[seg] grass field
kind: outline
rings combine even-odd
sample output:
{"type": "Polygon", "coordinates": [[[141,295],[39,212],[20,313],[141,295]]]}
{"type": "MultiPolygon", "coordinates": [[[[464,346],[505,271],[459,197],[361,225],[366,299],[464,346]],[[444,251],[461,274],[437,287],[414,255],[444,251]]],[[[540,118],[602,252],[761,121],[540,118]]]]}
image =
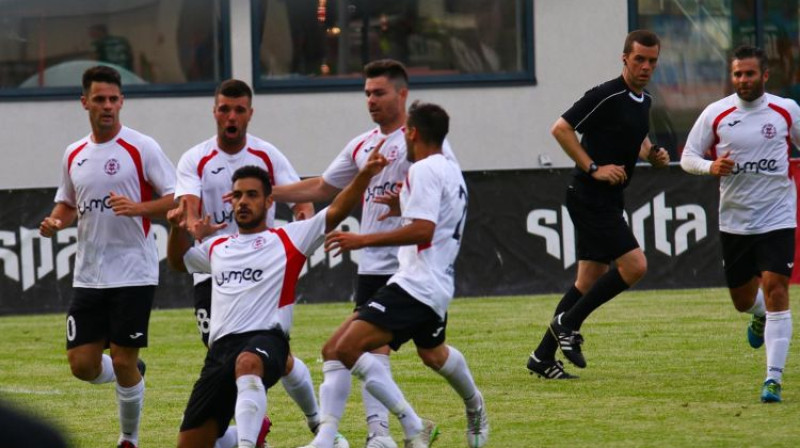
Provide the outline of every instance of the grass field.
{"type": "MultiPolygon", "coordinates": [[[[448,342],[462,350],[486,399],[492,429],[489,446],[498,448],[557,447],[800,447],[800,343],[792,345],[785,376],[784,403],[761,405],[758,393],[765,373],[763,349],[753,351],[745,341],[746,316],[736,313],[722,289],[693,290],[627,292],[600,309],[583,325],[587,369],[567,369],[581,378],[573,381],[546,381],[528,374],[525,364],[528,354],[539,340],[557,300],[557,295],[455,300],[450,310],[448,342]]],[[[72,379],[64,354],[63,315],[0,317],[0,396],[57,423],[80,448],[115,447],[118,431],[113,385],[94,386],[72,379]]],[[[181,415],[204,355],[190,310],[155,310],[151,320],[150,347],[141,355],[148,363],[146,400],[139,447],[174,447],[181,415]]],[[[464,406],[442,378],[422,366],[410,344],[393,357],[393,374],[417,412],[438,422],[444,433],[433,447],[464,447],[464,406]]],[[[322,378],[318,349],[329,334],[349,312],[349,304],[297,305],[292,350],[309,365],[317,387],[322,378]]],[[[275,423],[269,442],[274,448],[295,448],[312,440],[301,414],[278,384],[269,393],[269,412],[275,423]]],[[[363,447],[364,427],[359,384],[355,385],[341,428],[354,448],[363,447]]],[[[398,423],[391,422],[396,441],[401,439],[398,423]]],[[[800,289],[792,288],[793,298],[800,298],[800,289]]]]}

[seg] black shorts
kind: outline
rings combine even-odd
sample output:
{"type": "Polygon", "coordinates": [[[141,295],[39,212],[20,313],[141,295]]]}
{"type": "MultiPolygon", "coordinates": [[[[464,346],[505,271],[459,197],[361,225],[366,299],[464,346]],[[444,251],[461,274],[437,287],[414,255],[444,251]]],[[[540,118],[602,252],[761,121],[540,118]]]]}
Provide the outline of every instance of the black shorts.
{"type": "Polygon", "coordinates": [[[212,279],[209,278],[193,286],[193,290],[194,308],[196,320],[198,330],[204,345],[208,346],[210,330],[211,301],[212,293],[212,279]]]}
{"type": "Polygon", "coordinates": [[[147,347],[148,339],[149,319],[154,297],[155,285],[113,288],[73,288],[73,299],[69,308],[66,320],[66,348],[70,349],[89,343],[100,341],[126,347],[147,347]]]}
{"type": "Polygon", "coordinates": [[[355,299],[355,306],[354,311],[357,311],[383,287],[385,286],[392,275],[385,275],[359,274],[357,277],[357,281],[355,299]]]}
{"type": "Polygon", "coordinates": [[[235,413],[235,405],[238,393],[236,384],[235,369],[237,357],[244,352],[254,353],[261,358],[264,367],[263,384],[267,390],[280,379],[286,368],[286,362],[289,352],[289,340],[281,330],[270,330],[228,335],[214,342],[208,351],[199,378],[195,383],[184,414],[180,432],[200,427],[210,419],[214,419],[218,426],[218,437],[223,435],[235,413]]]}
{"type": "Polygon", "coordinates": [[[575,228],[577,256],[579,260],[594,261],[607,264],[640,246],[623,216],[624,210],[622,197],[608,197],[587,195],[581,192],[581,188],[570,186],[567,191],[566,200],[566,205],[575,228]]]}
{"type": "Polygon", "coordinates": [[[389,345],[395,352],[406,342],[412,339],[418,348],[430,349],[438,346],[445,341],[447,318],[441,319],[433,309],[414,298],[399,286],[393,283],[381,288],[358,312],[356,319],[364,320],[392,332],[393,338],[389,345]]]}
{"type": "Polygon", "coordinates": [[[784,276],[791,277],[794,260],[795,244],[795,229],[783,229],[761,234],[747,235],[741,235],[719,232],[723,255],[723,265],[727,284],[729,288],[734,288],[744,285],[754,277],[759,276],[763,271],[773,272],[784,276]]]}

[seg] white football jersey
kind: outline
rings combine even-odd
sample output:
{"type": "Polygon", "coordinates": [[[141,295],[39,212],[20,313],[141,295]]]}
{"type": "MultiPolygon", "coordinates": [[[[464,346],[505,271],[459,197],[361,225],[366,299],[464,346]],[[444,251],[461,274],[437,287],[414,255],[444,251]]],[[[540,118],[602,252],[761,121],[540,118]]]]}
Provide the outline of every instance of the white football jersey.
{"type": "MultiPolygon", "coordinates": [[[[298,182],[300,178],[286,157],[273,145],[252,135],[248,134],[245,148],[233,155],[220,150],[215,136],[193,147],[183,154],[178,164],[177,174],[176,199],[184,195],[193,195],[201,199],[200,216],[210,216],[213,223],[218,224],[226,223],[227,227],[218,231],[208,238],[236,233],[238,229],[233,216],[232,204],[223,202],[222,196],[232,190],[232,175],[239,168],[250,165],[261,167],[269,173],[272,185],[284,185],[298,182]]],[[[275,206],[273,205],[267,212],[267,225],[274,228],[275,206]]],[[[204,275],[195,275],[194,280],[197,284],[209,277],[204,275]]]]}
{"type": "Polygon", "coordinates": [[[135,202],[146,202],[153,199],[153,192],[163,196],[174,193],[175,184],[175,168],[155,140],[139,132],[123,126],[119,134],[107,143],[97,144],[92,141],[91,134],[67,147],[62,164],[62,177],[55,199],[77,209],[78,243],[73,282],[74,287],[104,288],[151,285],[158,285],[159,261],[154,236],[150,230],[150,219],[146,217],[115,216],[110,204],[110,193],[125,196],[135,202]]]}
{"type": "MultiPolygon", "coordinates": [[[[390,163],[380,173],[372,178],[368,188],[364,194],[362,204],[362,214],[359,233],[365,234],[391,231],[401,226],[400,217],[390,217],[378,222],[379,217],[388,211],[387,206],[374,202],[374,198],[382,195],[389,191],[396,193],[403,182],[411,164],[407,159],[406,146],[403,127],[387,135],[382,134],[378,126],[372,130],[364,133],[351,140],[322,174],[323,180],[329,185],[342,189],[353,179],[368,160],[371,150],[375,148],[382,139],[386,140],[380,151],[390,163]]],[[[366,275],[391,275],[398,271],[398,247],[368,247],[360,249],[358,273],[366,275]]],[[[446,139],[443,145],[443,153],[455,163],[456,159],[446,139]]]]}
{"type": "Polygon", "coordinates": [[[682,167],[689,172],[697,174],[709,173],[712,161],[702,159],[708,151],[713,160],[727,153],[735,163],[731,176],[720,177],[720,190],[719,223],[721,231],[736,234],[760,234],[776,230],[796,227],[796,189],[790,175],[789,159],[792,142],[800,142],[800,108],[795,101],[767,94],[752,102],[745,102],[734,93],[710,105],[703,111],[690,132],[681,160],[682,167]]]}
{"type": "Polygon", "coordinates": [[[292,326],[296,283],[307,258],[324,240],[327,207],[308,220],[293,222],[281,227],[253,234],[235,234],[208,238],[199,246],[192,247],[183,257],[189,273],[209,273],[212,277],[212,293],[209,344],[226,335],[261,330],[280,329],[288,336],[292,326]]]}
{"type": "Polygon", "coordinates": [[[408,175],[400,194],[403,223],[409,223],[414,219],[428,220],[436,224],[432,241],[428,245],[402,246],[399,250],[399,271],[387,282],[397,284],[416,299],[432,308],[443,319],[454,293],[454,265],[460,246],[466,219],[468,198],[466,185],[459,167],[456,163],[440,154],[434,154],[411,165],[408,175]]]}

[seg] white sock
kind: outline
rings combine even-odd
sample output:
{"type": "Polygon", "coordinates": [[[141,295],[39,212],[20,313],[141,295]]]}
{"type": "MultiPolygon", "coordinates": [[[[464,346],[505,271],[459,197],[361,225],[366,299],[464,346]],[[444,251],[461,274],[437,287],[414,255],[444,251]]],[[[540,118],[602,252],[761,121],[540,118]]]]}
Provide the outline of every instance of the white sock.
{"type": "Polygon", "coordinates": [[[264,385],[260,377],[256,375],[242,375],[236,379],[237,391],[238,389],[235,410],[235,417],[237,425],[238,439],[238,444],[239,448],[250,448],[254,447],[260,430],[263,419],[266,413],[267,401],[264,385]]]}
{"type": "Polygon", "coordinates": [[[320,408],[321,422],[313,444],[318,448],[333,448],[333,442],[338,430],[339,421],[342,417],[351,388],[351,373],[340,361],[325,361],[323,365],[324,382],[320,386],[320,408]]]}
{"type": "Polygon", "coordinates": [[[103,384],[111,382],[116,379],[113,367],[113,363],[111,357],[106,354],[102,354],[101,361],[101,371],[99,375],[94,379],[88,382],[92,384],[103,384]]]}
{"type": "Polygon", "coordinates": [[[744,313],[755,315],[761,317],[765,315],[766,311],[765,300],[763,292],[761,288],[759,288],[756,295],[753,306],[744,313]]]}
{"type": "Polygon", "coordinates": [[[473,410],[479,408],[482,404],[482,399],[463,355],[460,351],[451,346],[447,346],[449,353],[448,357],[443,366],[437,372],[446,379],[451,386],[459,395],[464,401],[468,409],[473,410]]]}
{"type": "Polygon", "coordinates": [[[118,444],[124,440],[129,441],[135,445],[138,444],[138,435],[145,389],[144,377],[139,383],[131,387],[123,387],[118,384],[116,386],[116,392],[118,403],[121,435],[118,444]]]}
{"type": "Polygon", "coordinates": [[[309,370],[304,362],[298,358],[294,356],[294,364],[292,369],[289,374],[281,378],[281,382],[287,393],[300,408],[304,414],[311,430],[318,425],[320,420],[319,408],[315,394],[313,384],[309,370]]]}
{"type": "Polygon", "coordinates": [[[790,310],[776,312],[766,312],[765,339],[767,366],[767,379],[773,379],[779,383],[781,383],[792,334],[792,322],[790,310]]]}
{"type": "MultiPolygon", "coordinates": [[[[388,417],[389,413],[388,409],[366,389],[366,382],[362,382],[362,398],[365,410],[367,426],[368,426],[368,434],[379,436],[389,436],[389,421],[388,417]]],[[[391,378],[391,372],[390,359],[388,355],[373,353],[374,358],[381,363],[391,378]]]]}
{"type": "Polygon", "coordinates": [[[410,439],[419,433],[423,427],[421,419],[405,399],[402,393],[380,361],[372,353],[363,353],[351,369],[352,374],[362,380],[368,391],[385,405],[399,420],[403,428],[406,439],[410,439]]]}
{"type": "Polygon", "coordinates": [[[217,439],[215,443],[214,448],[237,448],[238,440],[238,434],[236,426],[229,426],[225,433],[221,437],[217,439]]]}

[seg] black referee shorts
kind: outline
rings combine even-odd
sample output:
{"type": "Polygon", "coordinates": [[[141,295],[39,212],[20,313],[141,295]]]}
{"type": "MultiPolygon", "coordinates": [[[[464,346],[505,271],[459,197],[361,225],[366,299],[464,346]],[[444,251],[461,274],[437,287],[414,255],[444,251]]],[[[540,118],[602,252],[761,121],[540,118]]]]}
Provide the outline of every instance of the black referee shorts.
{"type": "Polygon", "coordinates": [[[576,246],[578,260],[588,260],[607,264],[639,246],[637,241],[623,216],[624,210],[624,204],[621,196],[596,196],[582,192],[574,186],[567,188],[566,205],[576,231],[576,246]]]}

